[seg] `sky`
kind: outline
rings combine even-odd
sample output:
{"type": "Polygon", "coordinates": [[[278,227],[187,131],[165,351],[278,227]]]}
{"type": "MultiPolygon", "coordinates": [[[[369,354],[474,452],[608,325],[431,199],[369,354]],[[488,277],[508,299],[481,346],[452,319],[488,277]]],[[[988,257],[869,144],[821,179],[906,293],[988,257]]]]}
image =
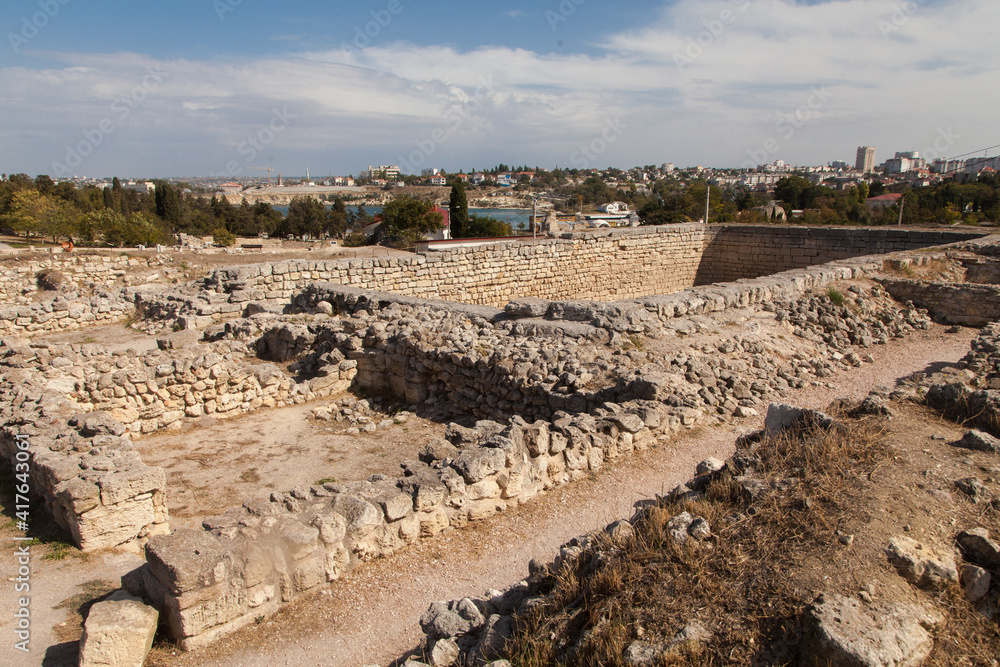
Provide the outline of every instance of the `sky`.
{"type": "Polygon", "coordinates": [[[919,151],[930,158],[955,156],[1000,143],[1000,1],[980,0],[516,0],[498,3],[408,0],[276,3],[259,0],[173,0],[169,2],[56,0],[5,0],[0,10],[0,172],[59,177],[260,177],[268,167],[286,176],[356,175],[371,165],[395,164],[412,174],[427,168],[471,171],[501,164],[585,169],[650,165],[745,167],[781,159],[795,166],[853,162],[858,145],[876,145],[878,163],[900,151],[919,151]]]}

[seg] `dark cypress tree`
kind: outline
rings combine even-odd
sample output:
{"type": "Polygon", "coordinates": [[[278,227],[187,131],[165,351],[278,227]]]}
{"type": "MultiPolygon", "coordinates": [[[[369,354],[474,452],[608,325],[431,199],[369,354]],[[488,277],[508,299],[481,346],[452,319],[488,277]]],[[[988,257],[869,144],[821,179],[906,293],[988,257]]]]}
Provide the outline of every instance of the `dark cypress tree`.
{"type": "Polygon", "coordinates": [[[463,238],[469,221],[468,203],[463,181],[460,179],[456,179],[453,183],[450,197],[449,206],[451,225],[451,232],[452,238],[463,238]]]}
{"type": "Polygon", "coordinates": [[[171,185],[163,181],[157,181],[155,189],[155,200],[156,214],[168,224],[173,229],[179,228],[181,221],[181,207],[179,194],[171,185]]]}

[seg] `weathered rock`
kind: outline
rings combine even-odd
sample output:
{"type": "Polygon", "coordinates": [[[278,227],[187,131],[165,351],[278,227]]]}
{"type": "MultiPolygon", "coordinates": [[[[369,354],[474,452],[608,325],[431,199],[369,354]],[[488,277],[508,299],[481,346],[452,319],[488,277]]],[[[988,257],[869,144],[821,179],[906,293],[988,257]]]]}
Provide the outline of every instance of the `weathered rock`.
{"type": "Polygon", "coordinates": [[[661,664],[662,659],[668,649],[666,643],[653,643],[640,640],[634,640],[627,648],[623,657],[626,664],[630,667],[656,667],[661,664]]]}
{"type": "Polygon", "coordinates": [[[550,305],[549,301],[536,298],[522,298],[508,303],[505,308],[505,312],[512,317],[519,318],[537,318],[545,316],[548,311],[550,305]]]}
{"type": "Polygon", "coordinates": [[[837,595],[826,595],[820,597],[806,612],[803,657],[805,664],[830,667],[917,667],[927,658],[933,647],[933,639],[928,631],[937,627],[944,619],[938,612],[916,605],[890,603],[873,605],[866,605],[858,600],[837,595]]]}
{"type": "Polygon", "coordinates": [[[965,588],[966,595],[970,602],[975,603],[981,600],[987,595],[991,584],[991,574],[984,569],[975,565],[964,564],[962,568],[961,576],[961,580],[965,588]]]}
{"type": "Polygon", "coordinates": [[[491,658],[497,657],[506,643],[513,635],[515,626],[513,617],[493,614],[487,621],[481,633],[479,641],[476,646],[470,653],[468,665],[475,666],[485,664],[491,658]]]}
{"type": "Polygon", "coordinates": [[[475,484],[486,477],[503,469],[506,462],[506,455],[502,449],[487,447],[478,447],[464,450],[453,464],[454,468],[459,472],[468,484],[475,484]]]}
{"type": "Polygon", "coordinates": [[[974,430],[970,430],[960,440],[955,443],[955,446],[976,451],[980,451],[1000,454],[1000,440],[985,432],[974,430]]]}
{"type": "Polygon", "coordinates": [[[953,553],[924,544],[905,536],[892,537],[886,552],[890,561],[900,574],[911,583],[921,588],[941,589],[958,580],[958,574],[953,553]]]}
{"type": "Polygon", "coordinates": [[[1000,569],[1000,544],[990,538],[989,532],[981,527],[963,532],[956,538],[960,548],[969,560],[985,568],[1000,569]]]}
{"type": "Polygon", "coordinates": [[[87,437],[91,437],[99,435],[108,435],[119,436],[123,435],[126,431],[125,425],[111,417],[110,413],[104,412],[95,412],[87,415],[81,420],[80,427],[81,434],[87,437]]]}
{"type": "Polygon", "coordinates": [[[723,469],[726,465],[724,461],[711,457],[697,464],[696,472],[698,476],[711,474],[715,473],[723,469]]]}
{"type": "Polygon", "coordinates": [[[435,642],[431,650],[430,657],[432,667],[450,667],[458,661],[460,654],[460,650],[458,644],[451,638],[444,638],[435,642]]]}
{"type": "Polygon", "coordinates": [[[158,622],[158,612],[124,591],[118,591],[106,600],[93,605],[88,614],[80,644],[79,667],[141,667],[145,661],[152,645],[158,622]]]}
{"type": "Polygon", "coordinates": [[[955,484],[958,489],[967,496],[975,503],[979,503],[988,501],[992,495],[982,481],[974,477],[968,477],[956,481],[955,484]]]}
{"type": "Polygon", "coordinates": [[[802,418],[805,413],[804,409],[795,407],[785,404],[777,404],[773,403],[768,406],[768,410],[765,419],[765,431],[770,435],[775,435],[785,429],[793,426],[802,418]]]}
{"type": "Polygon", "coordinates": [[[189,591],[207,587],[223,581],[228,574],[224,563],[225,553],[224,547],[216,537],[207,532],[187,529],[180,529],[169,535],[153,537],[146,546],[146,556],[150,569],[163,584],[167,585],[169,590],[175,594],[182,594],[189,591]]]}

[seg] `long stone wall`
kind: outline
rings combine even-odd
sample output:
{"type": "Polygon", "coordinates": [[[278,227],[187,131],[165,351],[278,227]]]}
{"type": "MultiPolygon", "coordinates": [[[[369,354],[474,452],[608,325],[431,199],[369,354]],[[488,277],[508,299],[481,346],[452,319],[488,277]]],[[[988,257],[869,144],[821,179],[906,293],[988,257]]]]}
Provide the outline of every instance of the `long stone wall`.
{"type": "Polygon", "coordinates": [[[108,548],[168,531],[164,470],[144,465],[134,448],[124,425],[102,412],[82,414],[67,395],[75,386],[76,378],[55,372],[40,373],[37,367],[65,368],[69,361],[44,349],[9,345],[0,342],[0,356],[5,366],[0,387],[0,454],[6,462],[27,453],[30,461],[27,486],[31,497],[40,499],[46,511],[56,523],[71,534],[75,543],[85,550],[108,548]]]}
{"type": "MultiPolygon", "coordinates": [[[[37,275],[43,271],[58,271],[66,280],[66,289],[73,290],[87,289],[94,290],[108,289],[125,284],[129,272],[145,269],[167,267],[173,262],[169,255],[138,256],[119,253],[115,254],[76,251],[72,253],[36,254],[23,259],[15,255],[0,262],[0,302],[7,304],[28,304],[37,290],[37,275]]],[[[163,277],[156,274],[132,279],[133,284],[143,284],[163,277]]]]}
{"type": "Polygon", "coordinates": [[[394,480],[381,476],[362,482],[305,487],[249,501],[219,517],[207,518],[202,531],[184,530],[152,539],[146,547],[147,564],[123,579],[127,587],[162,610],[171,634],[185,651],[196,649],[272,613],[303,593],[339,578],[358,563],[386,556],[424,537],[431,537],[450,527],[461,527],[524,503],[546,490],[578,480],[613,460],[648,447],[667,426],[657,405],[640,402],[597,410],[594,415],[562,413],[553,421],[526,422],[516,417],[505,423],[479,422],[475,428],[449,427],[450,442],[443,440],[423,452],[420,460],[405,463],[405,476],[394,480]]]}
{"type": "Polygon", "coordinates": [[[514,242],[435,253],[413,257],[331,261],[296,261],[219,269],[205,279],[207,289],[229,294],[230,303],[289,299],[312,282],[323,281],[410,296],[502,307],[510,301],[531,296],[551,300],[582,299],[612,301],[672,293],[695,285],[761,276],[841,259],[931,246],[979,238],[984,234],[958,232],[839,228],[705,226],[700,223],[564,234],[560,238],[529,242],[514,242]]]}
{"type": "Polygon", "coordinates": [[[697,276],[698,284],[724,282],[769,275],[783,271],[867,255],[879,255],[977,239],[987,235],[973,232],[931,231],[889,228],[748,226],[719,226],[713,228],[713,238],[706,248],[697,276]]]}
{"type": "Polygon", "coordinates": [[[77,330],[85,327],[117,323],[126,320],[135,310],[134,305],[117,294],[111,293],[101,293],[91,297],[68,294],[38,302],[4,308],[0,308],[0,335],[28,337],[42,333],[77,330]]]}

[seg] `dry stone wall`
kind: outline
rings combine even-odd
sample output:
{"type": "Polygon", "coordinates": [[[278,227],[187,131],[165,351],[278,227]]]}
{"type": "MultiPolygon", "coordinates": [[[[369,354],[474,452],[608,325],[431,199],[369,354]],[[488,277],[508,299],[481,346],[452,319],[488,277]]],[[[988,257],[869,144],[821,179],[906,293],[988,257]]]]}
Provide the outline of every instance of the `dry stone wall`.
{"type": "Polygon", "coordinates": [[[128,275],[144,269],[170,268],[173,261],[168,254],[159,254],[150,256],[78,252],[40,255],[35,254],[23,259],[17,256],[4,259],[0,264],[0,302],[7,304],[29,304],[38,290],[38,275],[42,272],[53,271],[60,273],[65,282],[63,288],[70,291],[111,289],[129,282],[140,285],[163,278],[161,271],[141,277],[128,275]]]}
{"type": "Polygon", "coordinates": [[[262,362],[240,342],[226,342],[154,351],[140,355],[133,351],[111,352],[97,344],[26,343],[11,339],[0,341],[0,453],[9,461],[22,449],[30,459],[31,491],[41,499],[47,513],[86,551],[116,546],[168,531],[164,470],[144,465],[130,438],[181,425],[203,415],[227,418],[262,409],[306,402],[348,389],[356,373],[356,363],[347,361],[300,382],[273,364],[262,362]]]}
{"type": "Polygon", "coordinates": [[[879,282],[899,301],[910,301],[928,310],[937,321],[972,327],[981,327],[1000,319],[1000,285],[962,283],[957,284],[929,282],[907,279],[880,278],[879,282]]]}
{"type": "Polygon", "coordinates": [[[132,303],[122,298],[119,294],[103,292],[90,297],[83,297],[77,294],[67,294],[43,301],[22,305],[0,308],[0,336],[28,337],[45,333],[76,330],[87,327],[122,322],[131,316],[135,309],[132,303]]]}
{"type": "Polygon", "coordinates": [[[962,241],[984,236],[975,233],[847,228],[809,228],[682,225],[563,234],[560,238],[528,242],[507,243],[435,253],[414,257],[332,261],[296,261],[221,269],[206,277],[205,288],[227,294],[232,303],[289,299],[313,282],[322,281],[409,296],[502,307],[511,300],[533,297],[551,300],[584,299],[612,301],[672,293],[699,284],[761,276],[835,260],[962,241]]]}
{"type": "Polygon", "coordinates": [[[85,550],[97,550],[147,538],[168,531],[165,497],[165,477],[162,469],[144,465],[133,447],[125,426],[104,412],[81,413],[77,405],[66,398],[78,379],[56,370],[42,373],[37,370],[38,362],[43,361],[48,368],[57,369],[64,363],[64,356],[48,357],[48,351],[4,342],[0,346],[0,358],[4,366],[0,382],[0,454],[8,461],[28,459],[30,496],[41,499],[44,508],[57,524],[68,531],[76,544],[85,550]]]}
{"type": "Polygon", "coordinates": [[[561,413],[552,421],[528,423],[516,417],[504,423],[480,422],[473,428],[450,425],[447,439],[426,447],[419,461],[404,462],[405,476],[394,480],[380,475],[363,482],[312,486],[253,500],[220,516],[205,520],[203,531],[183,530],[151,540],[147,546],[147,564],[124,579],[129,589],[162,609],[171,633],[184,649],[193,650],[275,611],[299,595],[338,578],[358,563],[386,556],[424,537],[434,536],[449,527],[460,527],[529,501],[543,491],[577,480],[614,459],[648,447],[665,428],[657,405],[636,403],[602,408],[591,415],[561,413]]]}
{"type": "Polygon", "coordinates": [[[966,241],[987,235],[967,232],[913,230],[896,228],[794,227],[772,226],[734,226],[714,226],[713,238],[706,248],[697,276],[697,284],[724,282],[769,275],[791,269],[801,268],[866,255],[880,255],[966,241]]]}
{"type": "MultiPolygon", "coordinates": [[[[350,387],[356,373],[356,364],[344,363],[342,367],[325,368],[313,377],[299,381],[272,363],[264,363],[241,342],[227,341],[209,344],[192,343],[177,349],[154,350],[143,354],[130,350],[110,352],[98,344],[69,345],[39,343],[25,348],[0,346],[0,356],[7,350],[9,357],[0,363],[17,365],[47,374],[50,390],[62,392],[77,413],[96,411],[108,414],[128,433],[136,436],[183,426],[184,421],[208,415],[218,418],[228,418],[262,409],[298,404],[345,390],[350,387]]],[[[175,341],[162,339],[168,348],[175,341]]]]}

